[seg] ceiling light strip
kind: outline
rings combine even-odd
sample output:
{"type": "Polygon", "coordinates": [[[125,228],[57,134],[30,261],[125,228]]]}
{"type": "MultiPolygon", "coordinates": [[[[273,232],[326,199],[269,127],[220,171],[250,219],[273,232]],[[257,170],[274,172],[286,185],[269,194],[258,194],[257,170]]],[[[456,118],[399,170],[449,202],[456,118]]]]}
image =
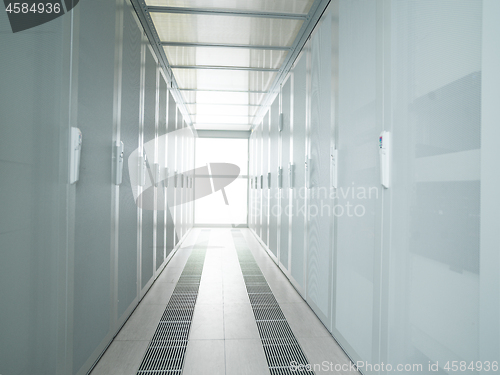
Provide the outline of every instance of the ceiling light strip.
{"type": "Polygon", "coordinates": [[[227,138],[248,139],[250,136],[250,131],[226,130],[206,130],[200,129],[198,130],[197,130],[199,138],[227,138]]]}
{"type": "Polygon", "coordinates": [[[149,12],[162,13],[192,14],[199,15],[213,15],[253,17],[282,19],[303,20],[307,20],[309,16],[305,14],[289,13],[267,12],[236,9],[202,8],[175,7],[161,6],[150,6],[146,8],[149,12]]]}
{"type": "Polygon", "coordinates": [[[164,46],[177,47],[204,47],[227,48],[231,48],[250,49],[273,50],[278,50],[287,51],[291,50],[291,47],[283,46],[276,46],[254,45],[239,44],[207,43],[196,43],[178,42],[174,42],[164,41],[160,43],[164,46]]]}
{"type": "Polygon", "coordinates": [[[278,69],[250,67],[223,66],[217,66],[195,65],[190,66],[186,65],[171,65],[171,69],[189,69],[212,70],[231,70],[244,71],[267,72],[277,72],[280,70],[278,69]]]}
{"type": "Polygon", "coordinates": [[[246,126],[252,126],[252,124],[224,124],[219,122],[213,123],[199,122],[200,123],[196,122],[192,125],[195,127],[202,126],[212,126],[210,127],[219,126],[229,127],[246,126]]]}
{"type": "Polygon", "coordinates": [[[204,102],[186,102],[185,104],[188,106],[198,105],[201,106],[217,106],[221,107],[230,106],[249,107],[260,107],[260,105],[256,104],[246,104],[226,103],[218,103],[210,102],[212,103],[204,102]]]}
{"type": "Polygon", "coordinates": [[[192,126],[192,120],[190,119],[189,112],[185,104],[174,76],[157,32],[152,19],[147,9],[148,8],[145,0],[130,0],[140,21],[144,31],[158,59],[158,63],[163,69],[170,84],[169,87],[174,98],[180,110],[184,117],[184,119],[189,126],[192,126]]]}
{"type": "MultiPolygon", "coordinates": [[[[234,121],[234,117],[245,118],[246,121],[247,119],[249,124],[250,122],[251,123],[254,116],[242,115],[225,115],[227,114],[219,115],[209,115],[202,113],[197,114],[195,113],[190,113],[191,116],[210,117],[224,118],[230,120],[232,117],[234,121]]],[[[209,120],[204,122],[206,124],[210,123],[219,124],[226,124],[223,122],[219,121],[215,121],[211,122],[210,119],[209,120]]],[[[248,124],[244,122],[240,124],[242,125],[246,125],[248,124]]]]}
{"type": "Polygon", "coordinates": [[[288,74],[293,64],[298,56],[331,0],[315,0],[309,12],[307,19],[303,24],[297,35],[293,44],[291,53],[289,53],[280,69],[278,74],[262,103],[262,106],[256,115],[256,121],[253,126],[253,128],[258,127],[260,121],[261,121],[275,96],[279,91],[280,86],[284,81],[288,74]]]}

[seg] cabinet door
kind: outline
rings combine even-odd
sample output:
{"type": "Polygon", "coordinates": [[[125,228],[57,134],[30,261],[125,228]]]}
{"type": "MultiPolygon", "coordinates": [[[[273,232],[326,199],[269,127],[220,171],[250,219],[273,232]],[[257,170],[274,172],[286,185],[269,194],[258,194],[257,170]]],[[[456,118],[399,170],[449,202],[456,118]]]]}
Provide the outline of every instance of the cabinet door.
{"type": "Polygon", "coordinates": [[[305,255],[305,214],[304,210],[305,206],[305,171],[304,167],[306,147],[306,103],[307,81],[307,53],[303,53],[293,70],[293,96],[294,100],[292,136],[292,155],[291,166],[292,172],[288,171],[288,179],[291,180],[291,186],[290,193],[292,197],[291,201],[292,206],[291,245],[291,275],[296,285],[304,296],[305,281],[304,279],[305,255]]]}
{"type": "MultiPolygon", "coordinates": [[[[491,57],[491,51],[481,52],[483,42],[498,34],[498,28],[483,27],[483,17],[489,13],[483,6],[489,6],[497,2],[462,1],[457,3],[444,1],[426,2],[413,1],[407,4],[395,2],[392,11],[395,16],[391,28],[394,49],[392,53],[392,103],[391,110],[393,141],[393,174],[392,187],[387,192],[392,198],[392,206],[386,206],[384,197],[384,209],[391,209],[392,223],[390,250],[392,257],[390,294],[394,299],[389,305],[390,321],[399,323],[390,326],[389,352],[391,361],[410,360],[415,352],[423,353],[418,362],[426,366],[428,362],[461,360],[468,363],[480,360],[480,327],[493,331],[479,311],[480,285],[487,285],[490,281],[483,278],[480,259],[480,227],[483,222],[481,206],[483,178],[488,176],[481,168],[481,163],[492,161],[482,157],[481,104],[490,98],[482,97],[482,85],[490,83],[482,74],[483,58],[491,57]]],[[[484,301],[491,308],[492,300],[484,301]]]]}
{"type": "MultiPolygon", "coordinates": [[[[157,188],[157,204],[156,202],[157,212],[156,239],[156,270],[160,269],[165,260],[166,220],[166,190],[163,181],[159,181],[157,188]]],[[[159,79],[158,126],[158,163],[160,170],[160,176],[161,176],[165,167],[166,155],[165,156],[166,146],[166,139],[165,135],[167,131],[167,85],[161,73],[159,79]]]]}
{"type": "Polygon", "coordinates": [[[154,248],[154,193],[155,189],[152,184],[151,178],[155,162],[154,158],[155,152],[154,140],[155,136],[155,124],[157,73],[158,73],[156,60],[148,45],[146,51],[145,69],[144,92],[144,149],[147,156],[147,162],[148,166],[146,176],[147,181],[150,181],[151,187],[147,188],[142,195],[144,208],[142,211],[142,232],[141,267],[142,288],[148,287],[153,278],[154,272],[155,253],[154,248]]]}
{"type": "Polygon", "coordinates": [[[270,114],[268,111],[264,118],[262,126],[262,223],[261,238],[264,243],[268,245],[269,217],[269,191],[268,178],[267,178],[269,171],[269,159],[270,137],[269,130],[270,118],[270,114]]]}
{"type": "Polygon", "coordinates": [[[308,218],[307,233],[307,250],[306,299],[318,316],[326,326],[330,327],[331,301],[331,280],[333,248],[333,210],[334,202],[331,198],[333,191],[330,179],[330,148],[333,144],[332,97],[332,32],[331,9],[324,17],[318,29],[311,39],[310,58],[310,112],[309,117],[310,121],[306,184],[308,196],[307,213],[308,218]]]}
{"type": "Polygon", "coordinates": [[[172,252],[175,245],[175,225],[174,221],[175,207],[175,189],[172,176],[174,175],[175,169],[175,140],[176,118],[177,107],[174,98],[169,90],[168,113],[168,117],[167,150],[167,160],[166,164],[168,169],[167,192],[167,207],[166,228],[167,232],[166,247],[166,257],[172,252]]]}
{"type": "Polygon", "coordinates": [[[279,142],[279,122],[280,114],[279,101],[279,96],[277,96],[272,104],[270,112],[270,134],[269,138],[270,146],[270,167],[269,171],[270,175],[270,186],[268,187],[269,197],[269,248],[274,255],[278,257],[278,217],[279,211],[278,188],[278,182],[279,142]]]}
{"type": "Polygon", "coordinates": [[[280,211],[280,230],[279,234],[280,238],[280,263],[285,269],[289,270],[289,262],[290,258],[289,251],[290,220],[292,215],[290,213],[290,185],[288,175],[288,169],[290,161],[291,111],[291,83],[292,79],[290,75],[282,88],[281,97],[282,105],[283,127],[281,133],[281,163],[282,173],[281,182],[282,180],[280,211]]]}

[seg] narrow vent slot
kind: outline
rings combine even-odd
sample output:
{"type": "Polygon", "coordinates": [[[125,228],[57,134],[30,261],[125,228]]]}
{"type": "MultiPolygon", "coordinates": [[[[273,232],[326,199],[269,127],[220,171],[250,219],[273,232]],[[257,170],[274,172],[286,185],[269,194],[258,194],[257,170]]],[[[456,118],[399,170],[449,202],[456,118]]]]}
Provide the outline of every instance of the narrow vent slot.
{"type": "Polygon", "coordinates": [[[194,247],[181,274],[149,345],[139,368],[137,375],[181,375],[188,343],[188,338],[202,274],[206,252],[206,244],[208,243],[209,231],[202,231],[197,242],[198,246],[194,247]]]}
{"type": "MultiPolygon", "coordinates": [[[[308,361],[292,331],[274,295],[247,245],[243,236],[239,230],[233,230],[232,234],[248,295],[254,315],[268,365],[271,375],[290,375],[298,373],[294,365],[307,365],[308,361]]],[[[301,369],[300,374],[314,375],[314,372],[306,369],[301,369]]]]}

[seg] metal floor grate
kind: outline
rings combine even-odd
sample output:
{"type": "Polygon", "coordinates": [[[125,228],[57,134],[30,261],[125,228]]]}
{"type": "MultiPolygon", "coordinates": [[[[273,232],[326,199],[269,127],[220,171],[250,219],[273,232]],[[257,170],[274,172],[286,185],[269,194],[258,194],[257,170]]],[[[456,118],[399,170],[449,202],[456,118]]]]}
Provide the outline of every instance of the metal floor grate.
{"type": "Polygon", "coordinates": [[[180,308],[178,309],[174,308],[170,308],[165,310],[160,320],[162,322],[191,322],[194,310],[194,308],[180,308]]]}
{"type": "Polygon", "coordinates": [[[197,243],[193,248],[169,301],[167,305],[145,354],[138,371],[137,375],[181,375],[184,363],[185,354],[187,349],[189,332],[199,289],[210,231],[202,230],[198,238],[197,243]]]}
{"type": "Polygon", "coordinates": [[[152,341],[162,341],[183,340],[187,340],[191,323],[190,321],[188,322],[160,322],[153,336],[152,341]]]}
{"type": "Polygon", "coordinates": [[[285,316],[284,315],[279,307],[271,306],[252,306],[254,315],[256,320],[257,321],[261,321],[272,320],[276,321],[281,320],[286,320],[285,316]]]}
{"type": "Polygon", "coordinates": [[[272,291],[270,288],[267,284],[263,284],[261,285],[246,285],[247,292],[250,294],[255,293],[272,293],[272,291]]]}
{"type": "Polygon", "coordinates": [[[295,339],[293,333],[286,320],[272,321],[268,321],[264,320],[262,321],[257,321],[257,326],[261,339],[295,339]]]}
{"type": "Polygon", "coordinates": [[[271,306],[275,306],[279,304],[272,293],[248,293],[248,294],[252,307],[271,306]]]}
{"type": "Polygon", "coordinates": [[[287,342],[283,340],[279,340],[276,345],[264,345],[264,351],[270,368],[288,368],[291,362],[295,362],[298,364],[307,365],[307,360],[302,351],[299,345],[295,342],[287,342]]]}
{"type": "Polygon", "coordinates": [[[143,374],[176,374],[182,372],[183,361],[187,345],[187,341],[166,342],[158,341],[151,344],[141,365],[138,373],[143,374]]]}
{"type": "MultiPolygon", "coordinates": [[[[243,236],[239,230],[232,230],[232,234],[251,306],[253,311],[269,369],[271,375],[290,375],[297,374],[297,369],[291,365],[307,365],[308,361],[292,331],[282,311],[258,265],[249,249],[243,236]]],[[[300,374],[314,375],[313,371],[302,369],[300,374]]]]}
{"type": "Polygon", "coordinates": [[[244,275],[243,277],[246,285],[268,285],[266,280],[265,280],[264,276],[246,276],[244,275]]]}

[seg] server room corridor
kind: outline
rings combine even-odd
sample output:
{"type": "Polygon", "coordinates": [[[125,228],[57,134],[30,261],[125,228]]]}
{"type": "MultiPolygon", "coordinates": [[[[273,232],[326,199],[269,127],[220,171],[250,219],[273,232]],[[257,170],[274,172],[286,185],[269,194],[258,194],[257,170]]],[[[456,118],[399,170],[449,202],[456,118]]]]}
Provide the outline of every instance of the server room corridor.
{"type": "Polygon", "coordinates": [[[291,375],[295,374],[378,375],[499,375],[500,369],[500,0],[5,0],[0,13],[0,375],[291,375]]]}

